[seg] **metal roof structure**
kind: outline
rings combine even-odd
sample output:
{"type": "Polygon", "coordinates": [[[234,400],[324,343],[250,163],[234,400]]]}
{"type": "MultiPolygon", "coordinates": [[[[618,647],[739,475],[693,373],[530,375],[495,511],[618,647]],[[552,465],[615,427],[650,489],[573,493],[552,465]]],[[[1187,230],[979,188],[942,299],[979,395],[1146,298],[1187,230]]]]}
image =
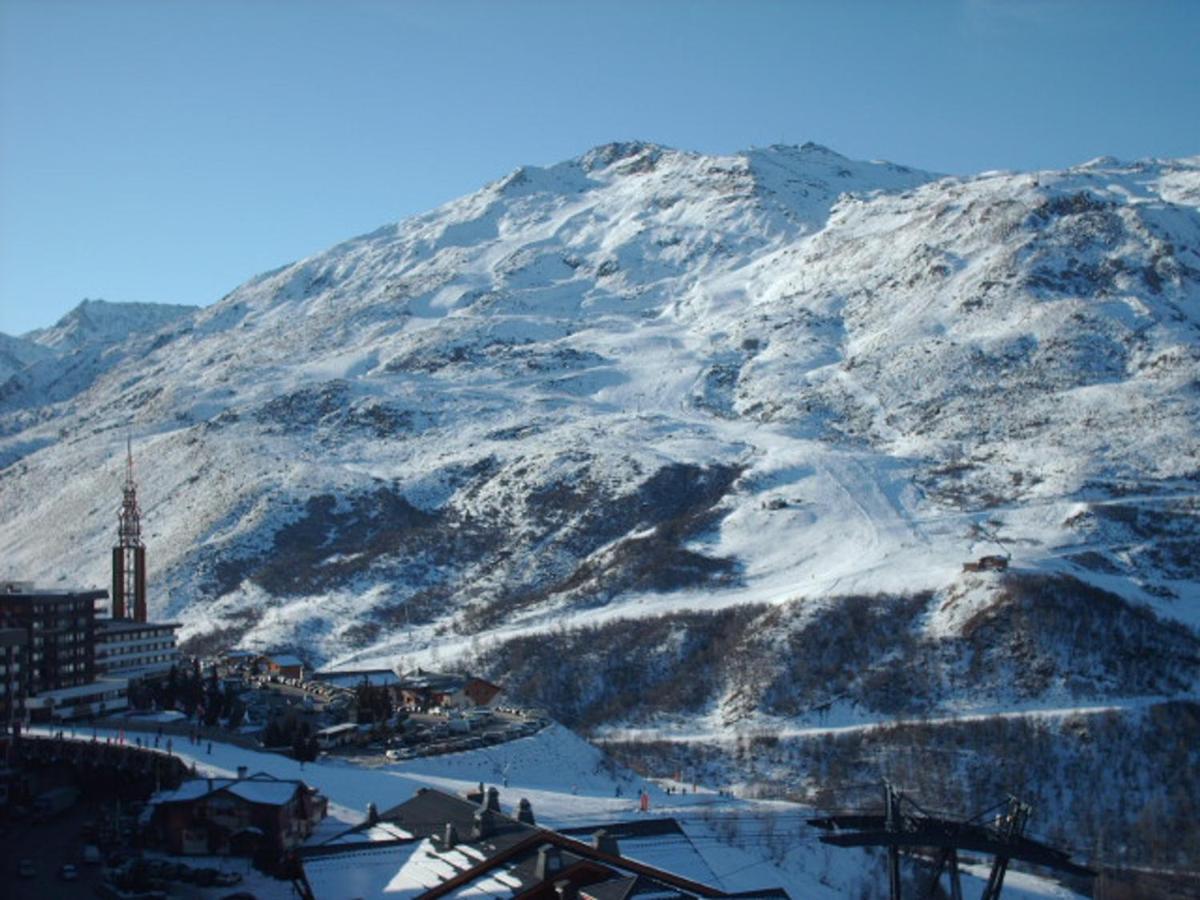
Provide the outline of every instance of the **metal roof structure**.
{"type": "MultiPolygon", "coordinates": [[[[782,889],[734,894],[628,856],[612,839],[598,837],[590,843],[534,825],[529,814],[525,820],[501,814],[496,788],[483,792],[480,803],[424,787],[409,800],[382,813],[370,816],[366,822],[301,851],[302,873],[295,883],[307,900],[334,896],[383,897],[473,897],[484,896],[557,897],[559,887],[570,886],[582,900],[622,900],[629,897],[686,898],[709,897],[788,898],[782,889]]],[[[659,834],[681,833],[677,825],[659,824],[659,834]]],[[[517,816],[530,813],[527,802],[517,816]]],[[[620,823],[611,827],[620,834],[620,823]]]]}
{"type": "Polygon", "coordinates": [[[1024,836],[1023,832],[1031,811],[1029,806],[1012,797],[984,812],[989,813],[1003,807],[1008,808],[990,824],[974,820],[962,821],[931,815],[885,782],[884,788],[884,812],[880,814],[848,814],[809,819],[809,824],[830,832],[819,839],[824,843],[845,847],[887,847],[889,888],[892,900],[901,900],[899,848],[933,848],[939,851],[927,896],[933,896],[944,872],[949,873],[951,898],[961,900],[962,894],[958,868],[958,851],[964,850],[991,855],[995,858],[980,900],[999,900],[1009,861],[1016,860],[1078,876],[1096,876],[1094,871],[1072,861],[1068,853],[1024,836]],[[905,800],[915,809],[909,814],[900,808],[905,800]]]}

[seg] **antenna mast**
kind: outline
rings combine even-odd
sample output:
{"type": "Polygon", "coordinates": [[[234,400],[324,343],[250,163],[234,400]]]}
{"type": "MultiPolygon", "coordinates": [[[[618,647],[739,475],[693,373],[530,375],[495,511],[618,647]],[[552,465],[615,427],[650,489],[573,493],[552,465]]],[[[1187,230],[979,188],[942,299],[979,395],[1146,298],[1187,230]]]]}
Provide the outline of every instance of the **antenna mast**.
{"type": "Polygon", "coordinates": [[[134,621],[143,622],[147,620],[145,565],[145,550],[141,535],[140,510],[137,499],[133,468],[131,437],[127,434],[126,476],[121,509],[118,513],[118,543],[113,549],[113,618],[120,619],[125,618],[127,605],[132,606],[132,617],[134,621]]]}

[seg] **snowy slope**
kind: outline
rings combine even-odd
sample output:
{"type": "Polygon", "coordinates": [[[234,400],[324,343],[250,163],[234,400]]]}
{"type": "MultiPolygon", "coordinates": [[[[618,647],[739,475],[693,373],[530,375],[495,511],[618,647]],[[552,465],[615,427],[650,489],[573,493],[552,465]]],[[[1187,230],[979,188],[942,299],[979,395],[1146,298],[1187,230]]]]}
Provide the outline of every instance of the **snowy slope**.
{"type": "Polygon", "coordinates": [[[38,360],[50,357],[53,353],[40,345],[21,337],[15,337],[0,333],[0,382],[6,381],[10,377],[38,360]]]}
{"type": "MultiPolygon", "coordinates": [[[[783,886],[794,898],[883,897],[884,866],[857,849],[833,848],[819,843],[817,830],[804,823],[814,810],[794,804],[753,801],[718,795],[710,785],[695,793],[668,795],[663,787],[614,765],[593,747],[561,727],[554,726],[534,736],[493,748],[367,768],[336,758],[303,765],[285,757],[218,743],[193,748],[186,744],[174,752],[203,777],[233,777],[241,765],[252,773],[264,771],[280,778],[303,779],[330,799],[329,817],[308,843],[316,844],[364,820],[368,803],[383,811],[410,798],[417,789],[429,787],[461,796],[481,783],[499,788],[502,812],[513,814],[520,798],[529,799],[538,823],[557,830],[644,819],[637,809],[637,792],[644,789],[650,796],[650,816],[678,819],[687,837],[674,840],[631,841],[621,845],[624,856],[735,892],[783,886]]],[[[333,897],[351,881],[341,866],[358,866],[357,890],[365,897],[391,897],[400,893],[391,880],[404,858],[403,852],[356,856],[331,867],[311,866],[324,877],[313,886],[319,897],[333,897]]],[[[1004,895],[1022,898],[1077,896],[1051,881],[1012,871],[1004,895]]],[[[291,884],[255,878],[256,891],[263,897],[290,897],[291,884]]],[[[988,873],[964,876],[968,896],[977,893],[988,873]]],[[[123,737],[100,729],[100,739],[123,737]]],[[[77,737],[90,739],[91,728],[77,737]]]]}
{"type": "MultiPolygon", "coordinates": [[[[0,405],[9,412],[2,430],[6,433],[20,432],[32,422],[42,422],[58,414],[54,404],[69,401],[126,359],[135,359],[171,340],[171,324],[186,320],[197,307],[146,303],[117,303],[86,299],[51,327],[37,330],[18,338],[0,335],[0,405]]],[[[0,452],[0,465],[5,465],[47,443],[44,437],[31,442],[17,440],[0,452]]]]}
{"type": "MultiPolygon", "coordinates": [[[[1197,594],[1200,314],[1200,160],[1089,163],[1066,171],[943,178],[885,163],[856,162],[813,144],[710,157],[637,143],[608,145],[551,168],[523,168],[470,196],[251,280],[214,305],[86,357],[67,375],[28,379],[0,395],[0,525],[9,576],[104,585],[126,431],[134,437],[157,615],[183,621],[185,637],[301,651],[312,661],[484,658],[497,678],[520,673],[516,639],[608,627],[617,638],[651,618],[750,609],[766,630],[742,649],[793,648],[812,623],[831,620],[847,597],[900,597],[912,641],[890,648],[878,666],[937,642],[949,667],[966,666],[974,635],[1007,628],[1031,592],[1020,577],[1063,578],[1097,592],[1095,605],[1174,671],[1102,677],[1110,658],[1038,645],[1056,672],[1019,695],[1184,690],[1193,687],[1197,594]],[[1015,576],[963,576],[964,561],[1011,552],[1015,576]]],[[[704,702],[738,717],[783,702],[767,691],[779,673],[754,672],[714,683],[704,702]]],[[[667,668],[688,656],[699,618],[653,650],[667,668]]],[[[984,670],[996,695],[1006,693],[1009,659],[991,655],[984,670]]],[[[961,681],[952,677],[928,694],[935,708],[961,701],[961,681]]],[[[816,694],[780,708],[806,708],[829,700],[816,694]]],[[[860,683],[854,703],[881,710],[860,683]]]]}

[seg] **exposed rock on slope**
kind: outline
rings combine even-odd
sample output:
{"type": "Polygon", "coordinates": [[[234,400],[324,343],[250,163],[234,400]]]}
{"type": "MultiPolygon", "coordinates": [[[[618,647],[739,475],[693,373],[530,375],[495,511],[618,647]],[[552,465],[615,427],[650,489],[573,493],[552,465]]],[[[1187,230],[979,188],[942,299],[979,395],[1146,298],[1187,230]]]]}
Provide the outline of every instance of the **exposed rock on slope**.
{"type": "MultiPolygon", "coordinates": [[[[435,664],[463,657],[571,722],[604,731],[622,725],[680,739],[662,754],[676,763],[690,733],[743,779],[800,793],[877,776],[945,771],[943,799],[960,805],[996,788],[1020,744],[1060,768],[1032,782],[1094,850],[1122,841],[1141,862],[1156,862],[1135,809],[1118,808],[1071,759],[1122,772],[1134,758],[1178,764],[1197,743],[1192,706],[1144,707],[1153,697],[1194,695],[1198,676],[1200,401],[1200,159],[1125,164],[1105,159],[1060,172],[943,178],[888,164],[854,162],[813,144],[713,158],[639,143],[606,145],[555,167],[521,169],[467,197],[248,281],[212,307],[129,328],[85,327],[106,308],[91,305],[36,339],[61,351],[40,361],[28,340],[9,347],[14,373],[0,385],[0,530],[8,576],[105,585],[126,431],[133,431],[151,569],[153,614],[181,620],[194,647],[227,642],[300,651],[310,659],[435,664]],[[1123,708],[1096,729],[994,718],[997,711],[1092,703],[1123,708]],[[900,715],[931,716],[924,725],[824,739],[807,732],[827,722],[866,725],[900,715]],[[989,554],[1010,559],[1007,573],[964,573],[963,564],[989,554]],[[1115,735],[1111,747],[1081,746],[1082,734],[1115,735]],[[918,743],[955,747],[951,766],[918,743]]],[[[1169,797],[1146,784],[1137,791],[1186,846],[1195,846],[1196,787],[1169,797]]],[[[628,752],[654,757],[634,731],[628,752]]]]}
{"type": "MultiPolygon", "coordinates": [[[[854,162],[813,144],[714,158],[636,143],[608,145],[551,168],[524,168],[463,199],[249,281],[215,305],[43,369],[28,367],[0,391],[1,525],[13,574],[104,583],[123,432],[135,433],[158,613],[184,620],[185,634],[301,648],[314,659],[469,652],[475,643],[581,624],[751,604],[825,610],[832,598],[877,595],[917,598],[954,589],[962,563],[985,553],[1009,553],[1023,570],[1070,578],[1195,627],[1195,497],[1200,463],[1198,162],[1093,163],[1061,172],[942,178],[889,164],[854,162]]],[[[38,340],[67,345],[95,304],[38,340]]],[[[979,588],[964,602],[995,609],[1000,595],[979,588]]]]}

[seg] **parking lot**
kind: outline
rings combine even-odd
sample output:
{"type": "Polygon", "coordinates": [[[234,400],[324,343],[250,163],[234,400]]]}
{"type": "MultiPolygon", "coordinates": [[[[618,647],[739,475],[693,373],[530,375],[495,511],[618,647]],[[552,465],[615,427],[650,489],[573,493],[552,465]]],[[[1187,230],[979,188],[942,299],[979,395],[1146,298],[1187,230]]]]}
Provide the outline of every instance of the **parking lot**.
{"type": "Polygon", "coordinates": [[[413,713],[406,718],[404,730],[384,740],[332,748],[326,753],[353,759],[357,762],[374,765],[426,756],[433,756],[495,746],[536,733],[548,724],[545,720],[526,718],[517,714],[494,711],[485,717],[476,716],[468,729],[463,720],[451,719],[445,715],[434,713],[413,713]]]}
{"type": "Polygon", "coordinates": [[[244,662],[234,665],[211,661],[203,663],[234,692],[246,712],[235,734],[222,723],[206,726],[186,717],[168,724],[158,722],[158,715],[145,722],[136,721],[145,713],[132,714],[106,724],[138,731],[153,729],[162,737],[255,744],[291,754],[305,741],[313,741],[312,753],[351,758],[361,763],[372,764],[485,748],[532,734],[548,724],[543,712],[512,707],[456,703],[452,709],[433,705],[415,710],[401,703],[397,693],[378,704],[379,694],[363,699],[362,690],[383,691],[380,684],[337,683],[254,672],[244,662]],[[357,707],[369,703],[366,716],[357,707]]]}
{"type": "Polygon", "coordinates": [[[85,823],[98,821],[105,812],[101,804],[84,800],[52,819],[41,823],[7,823],[0,826],[0,841],[4,842],[3,870],[0,874],[0,896],[6,900],[39,900],[95,897],[94,889],[100,882],[101,865],[83,863],[83,848],[86,842],[83,833],[85,823]],[[76,866],[78,879],[70,881],[61,878],[60,869],[65,863],[76,866]],[[22,859],[32,863],[32,874],[20,875],[19,868],[22,859]]]}
{"type": "Polygon", "coordinates": [[[133,829],[133,817],[109,802],[82,800],[48,821],[39,823],[22,821],[0,824],[0,839],[6,847],[0,862],[0,900],[71,900],[96,897],[109,861],[127,860],[125,866],[140,866],[170,897],[185,900],[212,900],[236,891],[267,886],[271,894],[277,894],[282,884],[253,869],[251,860],[231,857],[168,859],[161,853],[144,853],[130,849],[128,839],[133,829]],[[84,862],[84,846],[96,842],[98,834],[109,838],[101,841],[104,861],[84,862]],[[123,822],[122,835],[115,831],[105,836],[104,822],[123,822]],[[74,865],[74,878],[64,878],[61,868],[74,865]]]}

